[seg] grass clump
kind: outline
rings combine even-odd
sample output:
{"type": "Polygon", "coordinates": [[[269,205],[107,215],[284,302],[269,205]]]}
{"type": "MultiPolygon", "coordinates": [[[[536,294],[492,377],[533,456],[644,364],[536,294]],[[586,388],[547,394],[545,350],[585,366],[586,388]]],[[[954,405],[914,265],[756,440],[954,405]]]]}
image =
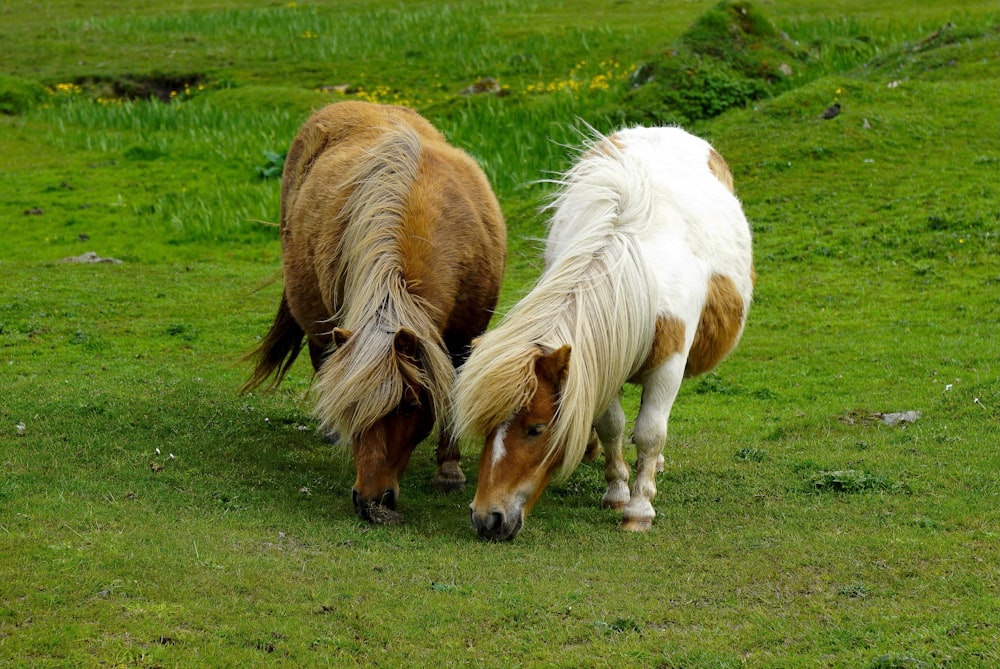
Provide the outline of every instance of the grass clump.
{"type": "Polygon", "coordinates": [[[265,160],[264,164],[254,167],[259,178],[264,179],[269,179],[281,177],[286,157],[286,153],[267,150],[263,152],[265,160]]]}
{"type": "Polygon", "coordinates": [[[862,470],[848,469],[844,470],[826,470],[818,472],[812,476],[811,482],[813,489],[850,493],[854,493],[875,490],[887,490],[891,488],[891,484],[881,477],[862,470]]]}
{"type": "Polygon", "coordinates": [[[741,462],[763,462],[767,456],[767,452],[766,450],[754,447],[745,447],[738,450],[734,455],[734,460],[741,462]]]}
{"type": "Polygon", "coordinates": [[[902,654],[887,654],[876,657],[869,665],[870,669],[923,669],[929,666],[927,663],[913,656],[902,654]]]}
{"type": "Polygon", "coordinates": [[[41,85],[33,81],[0,73],[0,114],[11,115],[19,115],[41,102],[45,96],[45,90],[41,85]]]}

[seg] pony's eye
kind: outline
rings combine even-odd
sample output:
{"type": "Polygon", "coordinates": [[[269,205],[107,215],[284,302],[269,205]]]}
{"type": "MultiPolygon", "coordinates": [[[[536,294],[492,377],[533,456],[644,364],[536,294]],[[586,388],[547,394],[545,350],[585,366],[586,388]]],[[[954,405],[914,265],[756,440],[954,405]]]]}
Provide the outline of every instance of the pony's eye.
{"type": "Polygon", "coordinates": [[[410,415],[417,411],[419,407],[418,403],[410,400],[404,400],[397,406],[397,413],[401,415],[406,416],[410,415]]]}
{"type": "Polygon", "coordinates": [[[546,424],[534,424],[527,427],[526,432],[527,436],[532,437],[538,437],[544,432],[546,428],[546,424]]]}

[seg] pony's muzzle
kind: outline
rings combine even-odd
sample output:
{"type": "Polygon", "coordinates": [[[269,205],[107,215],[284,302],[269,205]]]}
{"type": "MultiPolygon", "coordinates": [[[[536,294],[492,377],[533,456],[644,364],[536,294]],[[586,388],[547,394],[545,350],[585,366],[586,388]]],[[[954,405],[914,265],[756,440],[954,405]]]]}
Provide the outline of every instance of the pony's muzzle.
{"type": "Polygon", "coordinates": [[[475,509],[470,507],[470,513],[472,525],[480,538],[489,541],[505,541],[512,540],[521,530],[523,523],[523,513],[518,513],[509,518],[502,510],[494,510],[484,513],[477,513],[475,509]]]}

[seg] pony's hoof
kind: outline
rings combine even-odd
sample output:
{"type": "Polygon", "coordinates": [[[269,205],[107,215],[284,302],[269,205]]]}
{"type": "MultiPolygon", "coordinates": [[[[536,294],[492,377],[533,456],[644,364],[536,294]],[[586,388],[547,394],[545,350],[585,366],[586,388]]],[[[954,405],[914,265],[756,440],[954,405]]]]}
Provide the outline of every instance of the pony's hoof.
{"type": "Polygon", "coordinates": [[[446,494],[456,492],[463,489],[466,482],[466,478],[458,466],[456,465],[449,467],[443,466],[435,475],[432,479],[431,484],[438,492],[446,494]]]}
{"type": "Polygon", "coordinates": [[[624,519],[620,525],[620,528],[625,531],[638,532],[645,532],[651,529],[652,525],[652,519],[642,518],[636,519],[624,519]]]}
{"type": "Polygon", "coordinates": [[[624,510],[624,509],[627,504],[628,500],[621,501],[619,500],[614,500],[602,499],[601,507],[605,509],[608,509],[620,512],[624,510]]]}

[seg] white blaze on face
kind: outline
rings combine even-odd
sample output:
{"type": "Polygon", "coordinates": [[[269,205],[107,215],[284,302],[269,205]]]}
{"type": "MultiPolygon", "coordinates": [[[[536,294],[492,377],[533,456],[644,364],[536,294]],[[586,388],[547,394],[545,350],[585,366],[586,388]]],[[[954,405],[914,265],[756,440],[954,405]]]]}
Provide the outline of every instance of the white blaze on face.
{"type": "Polygon", "coordinates": [[[509,418],[497,428],[494,438],[492,448],[491,468],[495,468],[498,464],[506,455],[506,450],[504,444],[507,432],[511,422],[511,418],[509,418]]]}

